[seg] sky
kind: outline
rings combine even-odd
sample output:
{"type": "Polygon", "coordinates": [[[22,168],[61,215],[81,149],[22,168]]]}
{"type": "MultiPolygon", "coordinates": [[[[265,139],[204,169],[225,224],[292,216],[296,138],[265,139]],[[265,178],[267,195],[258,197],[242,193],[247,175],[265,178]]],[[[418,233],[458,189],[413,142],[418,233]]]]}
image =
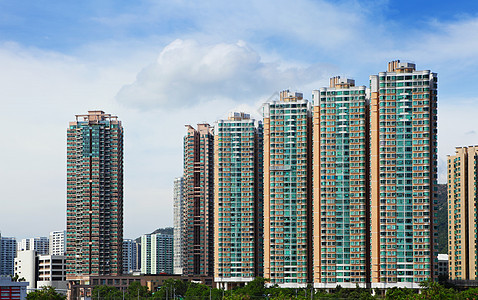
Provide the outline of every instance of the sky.
{"type": "Polygon", "coordinates": [[[3,236],[22,238],[48,235],[50,231],[66,229],[66,130],[69,122],[90,110],[103,110],[119,117],[125,129],[124,170],[124,238],[134,238],[158,228],[173,225],[173,180],[182,174],[182,139],[186,131],[184,125],[205,122],[212,124],[232,111],[245,111],[260,119],[259,106],[285,89],[302,92],[309,100],[312,90],[327,86],[329,77],[338,75],[356,79],[356,85],[368,85],[369,76],[386,70],[388,62],[396,59],[416,63],[418,70],[431,70],[439,75],[439,182],[445,182],[446,156],[454,153],[455,146],[478,145],[478,97],[476,91],[478,74],[478,1],[371,0],[357,1],[296,0],[188,1],[184,0],[92,1],[51,0],[21,1],[2,0],[0,4],[0,230],[3,236]]]}

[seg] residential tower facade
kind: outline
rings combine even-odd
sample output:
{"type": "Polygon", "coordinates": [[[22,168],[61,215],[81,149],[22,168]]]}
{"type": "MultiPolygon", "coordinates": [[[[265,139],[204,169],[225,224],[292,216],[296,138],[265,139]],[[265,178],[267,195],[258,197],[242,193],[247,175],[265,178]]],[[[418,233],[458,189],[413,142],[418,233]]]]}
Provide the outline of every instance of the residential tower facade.
{"type": "Polygon", "coordinates": [[[434,276],[437,254],[435,250],[436,238],[436,230],[434,226],[434,205],[436,201],[437,169],[437,74],[428,70],[416,71],[414,63],[404,63],[397,60],[389,63],[387,72],[381,72],[377,75],[370,76],[371,99],[370,117],[371,151],[371,261],[372,270],[371,274],[373,286],[380,287],[399,286],[417,288],[419,283],[434,276]]]}
{"type": "Polygon", "coordinates": [[[250,118],[250,115],[240,112],[232,112],[226,120],[220,120],[215,123],[214,154],[214,183],[215,191],[214,195],[215,207],[214,223],[215,255],[214,280],[219,287],[229,288],[250,281],[263,274],[263,142],[263,131],[262,122],[258,122],[250,118]]]}
{"type": "Polygon", "coordinates": [[[184,172],[183,179],[184,215],[184,243],[183,274],[189,276],[213,276],[214,268],[214,230],[213,226],[214,222],[214,148],[214,140],[213,127],[208,124],[198,124],[197,129],[189,125],[186,126],[187,132],[184,138],[184,172]]]}
{"type": "Polygon", "coordinates": [[[303,97],[302,93],[292,93],[287,90],[281,92],[279,100],[267,102],[263,106],[264,128],[264,272],[264,278],[270,278],[272,284],[277,284],[283,287],[304,287],[312,281],[313,260],[312,255],[312,145],[312,114],[311,103],[303,97]]]}
{"type": "Polygon", "coordinates": [[[447,179],[448,201],[448,239],[449,279],[456,280],[476,280],[477,276],[477,219],[476,212],[478,162],[478,146],[456,148],[455,155],[448,156],[447,161],[447,179]]]}
{"type": "Polygon", "coordinates": [[[174,178],[173,199],[174,205],[173,210],[174,216],[173,220],[174,224],[174,274],[183,274],[183,266],[184,244],[184,236],[183,231],[185,230],[184,223],[184,212],[183,189],[183,177],[174,178]]]}
{"type": "Polygon", "coordinates": [[[357,284],[363,287],[370,281],[369,212],[369,144],[368,89],[364,86],[355,86],[354,79],[332,77],[328,88],[313,91],[314,109],[314,216],[313,242],[314,250],[314,285],[319,288],[334,288],[338,285],[347,288],[355,288],[357,284]]]}
{"type": "Polygon", "coordinates": [[[123,126],[116,116],[99,111],[89,111],[87,115],[76,115],[76,121],[70,123],[67,132],[67,222],[67,274],[68,280],[73,280],[84,275],[122,275],[123,214],[123,126]]]}
{"type": "Polygon", "coordinates": [[[173,274],[173,235],[163,234],[160,233],[156,234],[146,234],[141,237],[141,274],[159,274],[164,273],[169,274],[173,274]]]}

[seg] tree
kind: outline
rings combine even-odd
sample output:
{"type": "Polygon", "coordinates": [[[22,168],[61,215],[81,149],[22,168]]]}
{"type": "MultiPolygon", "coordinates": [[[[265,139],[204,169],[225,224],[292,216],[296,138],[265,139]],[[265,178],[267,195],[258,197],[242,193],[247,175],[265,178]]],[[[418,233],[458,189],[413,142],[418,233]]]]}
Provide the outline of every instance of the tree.
{"type": "Polygon", "coordinates": [[[165,281],[164,281],[162,286],[155,292],[154,293],[153,297],[157,299],[166,299],[166,297],[170,298],[174,295],[177,297],[184,297],[186,293],[188,286],[184,281],[176,279],[169,279],[165,281]]]}
{"type": "Polygon", "coordinates": [[[102,285],[100,286],[95,286],[92,292],[91,296],[92,300],[111,299],[122,299],[123,294],[118,288],[110,286],[102,285]]]}
{"type": "Polygon", "coordinates": [[[142,298],[147,298],[151,296],[151,292],[149,290],[146,286],[142,286],[140,282],[136,281],[130,284],[127,290],[127,295],[125,296],[129,298],[127,299],[137,299],[139,296],[140,300],[142,298]]]}
{"type": "Polygon", "coordinates": [[[452,289],[448,289],[440,285],[439,283],[428,280],[420,283],[420,286],[422,289],[421,293],[414,299],[442,300],[445,299],[454,299],[456,294],[458,293],[452,289]]]}
{"type": "Polygon", "coordinates": [[[246,296],[250,296],[252,298],[258,298],[263,297],[266,293],[266,289],[265,285],[268,280],[264,278],[260,277],[256,277],[255,279],[249,282],[243,287],[239,288],[234,291],[234,294],[246,296]]]}
{"type": "Polygon", "coordinates": [[[45,286],[40,290],[38,290],[28,293],[26,299],[29,300],[65,300],[66,296],[56,292],[55,288],[50,286],[45,286]]]}

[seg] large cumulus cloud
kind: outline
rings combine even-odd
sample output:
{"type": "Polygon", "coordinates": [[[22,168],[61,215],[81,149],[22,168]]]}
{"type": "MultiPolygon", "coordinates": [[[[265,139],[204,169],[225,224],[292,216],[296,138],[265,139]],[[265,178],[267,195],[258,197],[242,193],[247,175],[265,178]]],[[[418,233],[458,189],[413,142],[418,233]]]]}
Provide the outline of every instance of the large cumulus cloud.
{"type": "Polygon", "coordinates": [[[124,86],[117,95],[117,101],[143,109],[157,108],[167,109],[187,107],[212,100],[231,100],[251,103],[278,90],[288,88],[298,88],[324,79],[323,68],[316,66],[286,68],[275,62],[264,62],[259,54],[242,41],[229,44],[223,43],[208,45],[204,45],[192,40],[182,40],[178,39],[166,46],[159,55],[158,60],[144,68],[137,76],[135,82],[124,86]]]}

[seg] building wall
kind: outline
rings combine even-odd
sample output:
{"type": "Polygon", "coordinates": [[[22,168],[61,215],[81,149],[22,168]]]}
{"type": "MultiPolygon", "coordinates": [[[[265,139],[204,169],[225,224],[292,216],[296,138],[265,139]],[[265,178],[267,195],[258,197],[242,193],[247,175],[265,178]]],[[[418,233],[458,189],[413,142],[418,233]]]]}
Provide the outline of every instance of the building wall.
{"type": "Polygon", "coordinates": [[[174,252],[174,274],[182,274],[183,271],[184,240],[183,242],[184,237],[183,233],[184,227],[184,217],[183,186],[183,177],[179,177],[174,179],[173,201],[174,203],[174,252]]]}
{"type": "Polygon", "coordinates": [[[22,300],[26,299],[26,288],[29,284],[25,282],[12,282],[11,278],[10,276],[6,276],[0,275],[0,300],[22,300]]]}
{"type": "Polygon", "coordinates": [[[453,280],[476,280],[477,274],[477,253],[476,244],[477,240],[476,235],[477,225],[476,208],[476,201],[478,150],[477,146],[456,148],[455,155],[448,156],[447,163],[448,216],[448,236],[449,278],[453,280]]]}
{"type": "Polygon", "coordinates": [[[338,285],[353,288],[358,284],[364,287],[366,283],[370,282],[369,255],[369,195],[368,191],[369,177],[369,163],[368,107],[367,90],[365,86],[355,86],[354,80],[345,78],[335,77],[331,79],[330,88],[322,88],[313,92],[314,106],[314,185],[314,254],[314,282],[316,287],[323,288],[333,288],[338,285]]]}
{"type": "Polygon", "coordinates": [[[435,250],[436,240],[434,220],[434,204],[436,200],[437,168],[437,75],[428,70],[416,72],[414,64],[394,61],[389,64],[388,71],[370,77],[371,88],[371,240],[372,281],[376,287],[399,286],[418,287],[418,283],[434,276],[436,259],[437,254],[435,250]]]}
{"type": "Polygon", "coordinates": [[[66,249],[65,231],[52,231],[54,232],[50,232],[49,239],[49,254],[52,255],[65,255],[66,249]]]}
{"type": "Polygon", "coordinates": [[[70,122],[67,134],[67,276],[72,279],[83,274],[110,275],[122,274],[123,213],[123,128],[116,116],[112,116],[101,111],[89,111],[87,115],[77,115],[75,122],[70,122]]]}
{"type": "Polygon", "coordinates": [[[446,254],[438,254],[438,276],[447,279],[449,279],[449,262],[448,255],[446,254]]]}
{"type": "Polygon", "coordinates": [[[16,239],[13,237],[3,237],[2,238],[0,234],[0,275],[14,275],[14,260],[16,256],[16,248],[17,250],[16,239]]]}
{"type": "Polygon", "coordinates": [[[140,265],[139,263],[141,251],[141,247],[139,243],[132,239],[125,239],[123,243],[123,274],[126,274],[131,273],[134,271],[140,270],[140,265]]]}
{"type": "Polygon", "coordinates": [[[163,234],[146,234],[141,237],[141,259],[142,257],[141,270],[141,274],[159,274],[164,273],[169,274],[173,274],[173,242],[174,238],[173,235],[163,234]]]}
{"type": "Polygon", "coordinates": [[[184,247],[185,251],[183,259],[183,274],[190,276],[213,276],[214,260],[214,239],[213,235],[214,213],[214,201],[213,156],[214,152],[213,147],[214,140],[213,129],[209,124],[198,124],[197,130],[187,124],[187,133],[184,139],[184,173],[183,177],[184,183],[184,224],[185,228],[183,232],[184,236],[184,247]]]}
{"type": "Polygon", "coordinates": [[[307,286],[312,280],[312,212],[312,113],[310,103],[302,98],[302,94],[283,91],[280,95],[279,101],[274,101],[264,104],[263,108],[264,124],[264,277],[270,278],[272,284],[287,287],[307,286]]]}
{"type": "Polygon", "coordinates": [[[37,275],[36,256],[36,250],[24,250],[17,252],[17,256],[14,261],[15,261],[15,275],[18,275],[19,278],[24,278],[29,284],[28,289],[32,289],[36,288],[37,275]]]}
{"type": "Polygon", "coordinates": [[[60,255],[37,255],[37,268],[38,272],[36,286],[38,288],[45,286],[51,286],[63,291],[67,289],[66,272],[66,256],[60,255]]]}
{"type": "Polygon", "coordinates": [[[37,237],[33,238],[23,239],[21,241],[17,243],[17,251],[31,250],[35,250],[37,254],[48,254],[49,252],[49,241],[48,237],[37,237]]]}
{"type": "Polygon", "coordinates": [[[231,113],[228,120],[220,120],[216,122],[215,130],[214,147],[215,169],[214,173],[215,187],[215,192],[214,196],[215,206],[214,226],[215,230],[215,267],[214,271],[215,282],[224,287],[253,280],[256,276],[262,276],[263,251],[262,236],[263,194],[262,147],[263,128],[261,123],[251,119],[249,115],[244,113],[231,113]]]}

